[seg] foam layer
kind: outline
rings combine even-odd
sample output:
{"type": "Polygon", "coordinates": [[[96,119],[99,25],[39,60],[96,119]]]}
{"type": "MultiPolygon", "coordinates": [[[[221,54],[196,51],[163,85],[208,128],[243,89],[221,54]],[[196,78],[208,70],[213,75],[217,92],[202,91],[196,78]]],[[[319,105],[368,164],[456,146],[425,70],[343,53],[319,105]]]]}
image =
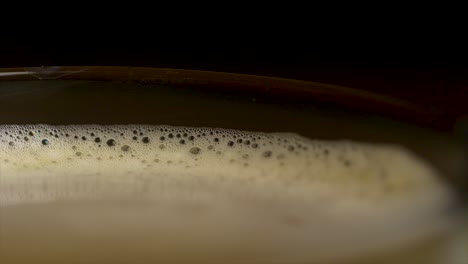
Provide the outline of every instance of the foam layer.
{"type": "MultiPolygon", "coordinates": [[[[163,236],[166,240],[197,252],[210,248],[238,250],[259,260],[267,258],[303,261],[336,261],[366,253],[392,249],[440,235],[450,224],[449,210],[453,203],[452,192],[442,182],[433,167],[400,146],[366,144],[347,141],[327,141],[311,140],[291,133],[271,134],[222,129],[135,125],[121,126],[101,126],[95,125],[65,126],[31,125],[24,126],[0,125],[0,206],[6,210],[39,203],[58,207],[79,202],[95,207],[102,203],[144,205],[144,216],[135,212],[147,226],[147,220],[152,219],[156,225],[148,229],[154,237],[163,236]]],[[[133,233],[127,226],[117,225],[116,229],[133,233]]],[[[118,214],[113,221],[127,216],[118,214]]],[[[84,216],[78,213],[77,220],[84,216]]]]}

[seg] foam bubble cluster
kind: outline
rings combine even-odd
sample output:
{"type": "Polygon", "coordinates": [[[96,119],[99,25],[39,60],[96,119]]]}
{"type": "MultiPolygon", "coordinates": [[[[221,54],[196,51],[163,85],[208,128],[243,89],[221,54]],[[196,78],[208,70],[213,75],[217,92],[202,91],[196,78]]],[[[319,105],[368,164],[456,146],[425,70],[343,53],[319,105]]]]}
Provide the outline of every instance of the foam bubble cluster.
{"type": "Polygon", "coordinates": [[[297,238],[310,246],[329,244],[336,248],[351,231],[348,227],[358,223],[360,234],[369,235],[384,230],[389,237],[354,247],[377,246],[402,240],[409,240],[426,233],[445,222],[443,213],[453,202],[452,191],[442,183],[438,174],[430,165],[400,146],[358,143],[349,141],[327,141],[313,140],[291,133],[271,133],[247,132],[225,129],[138,125],[114,125],[110,126],[90,125],[55,126],[49,125],[1,125],[0,130],[0,206],[45,202],[120,199],[156,201],[170,207],[175,204],[194,203],[205,209],[198,213],[210,221],[216,213],[228,215],[244,225],[272,226],[279,238],[283,239],[283,231],[292,226],[302,231],[293,238],[289,237],[285,242],[297,238]],[[333,233],[336,237],[321,242],[316,236],[325,232],[333,233]]]}

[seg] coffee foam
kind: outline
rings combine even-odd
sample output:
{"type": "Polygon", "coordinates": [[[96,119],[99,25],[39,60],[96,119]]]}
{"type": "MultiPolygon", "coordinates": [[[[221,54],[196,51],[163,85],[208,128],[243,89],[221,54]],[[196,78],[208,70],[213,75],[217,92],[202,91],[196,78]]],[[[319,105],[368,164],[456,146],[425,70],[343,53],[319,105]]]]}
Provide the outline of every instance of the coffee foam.
{"type": "Polygon", "coordinates": [[[209,247],[226,244],[259,251],[269,256],[295,257],[298,261],[309,260],[332,261],[336,258],[354,256],[364,252],[382,250],[440,235],[451,223],[448,211],[454,203],[453,193],[442,181],[436,170],[427,163],[401,146],[340,141],[311,140],[292,133],[272,133],[248,132],[225,129],[138,125],[80,125],[62,126],[40,125],[1,125],[0,130],[0,207],[7,208],[24,205],[45,204],[56,206],[64,203],[89,202],[93,206],[111,201],[115,204],[135,203],[147,205],[158,225],[152,232],[159,235],[170,230],[177,230],[177,237],[184,237],[193,248],[203,247],[196,238],[208,238],[209,247]],[[258,237],[253,244],[239,239],[241,235],[258,237]],[[218,230],[223,230],[223,236],[219,237],[218,230]]]}

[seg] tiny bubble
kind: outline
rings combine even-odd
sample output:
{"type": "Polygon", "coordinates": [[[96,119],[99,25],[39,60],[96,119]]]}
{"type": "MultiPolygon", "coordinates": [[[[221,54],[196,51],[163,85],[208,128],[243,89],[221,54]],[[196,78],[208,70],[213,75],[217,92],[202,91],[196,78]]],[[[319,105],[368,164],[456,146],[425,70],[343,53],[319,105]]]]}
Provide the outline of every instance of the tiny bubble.
{"type": "Polygon", "coordinates": [[[109,146],[115,146],[116,145],[116,141],[112,139],[110,139],[105,143],[109,146]]]}
{"type": "Polygon", "coordinates": [[[121,148],[122,151],[129,151],[130,147],[131,146],[125,145],[124,144],[121,148]]]}
{"type": "Polygon", "coordinates": [[[195,155],[199,154],[201,150],[201,149],[197,147],[194,147],[190,149],[190,153],[194,154],[195,155]]]}

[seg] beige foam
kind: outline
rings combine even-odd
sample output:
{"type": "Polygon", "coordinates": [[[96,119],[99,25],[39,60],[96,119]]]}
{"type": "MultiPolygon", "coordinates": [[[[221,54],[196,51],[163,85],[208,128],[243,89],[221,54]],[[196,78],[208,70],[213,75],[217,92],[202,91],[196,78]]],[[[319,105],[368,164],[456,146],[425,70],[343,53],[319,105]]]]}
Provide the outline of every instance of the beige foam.
{"type": "MultiPolygon", "coordinates": [[[[133,125],[123,126],[100,126],[96,125],[66,126],[32,125],[28,126],[0,126],[0,207],[4,213],[3,236],[0,253],[4,254],[11,246],[5,236],[13,241],[22,231],[15,228],[21,215],[34,215],[43,221],[35,230],[37,236],[42,235],[40,225],[49,226],[48,221],[57,221],[59,233],[84,234],[110,243],[103,252],[114,251],[108,238],[116,237],[114,241],[128,241],[128,251],[154,257],[168,262],[189,259],[203,261],[218,260],[224,256],[242,256],[236,261],[242,263],[278,260],[313,261],[338,261],[399,249],[444,235],[453,223],[450,209],[454,202],[453,193],[441,180],[435,169],[425,162],[400,146],[368,144],[345,141],[327,141],[311,140],[295,134],[271,134],[220,129],[133,125]]],[[[53,245],[65,237],[51,237],[45,245],[53,245]]],[[[86,247],[86,239],[76,239],[75,244],[86,247]]]]}

